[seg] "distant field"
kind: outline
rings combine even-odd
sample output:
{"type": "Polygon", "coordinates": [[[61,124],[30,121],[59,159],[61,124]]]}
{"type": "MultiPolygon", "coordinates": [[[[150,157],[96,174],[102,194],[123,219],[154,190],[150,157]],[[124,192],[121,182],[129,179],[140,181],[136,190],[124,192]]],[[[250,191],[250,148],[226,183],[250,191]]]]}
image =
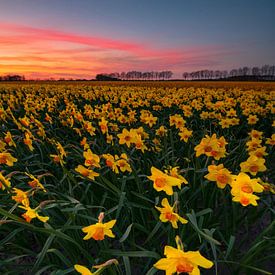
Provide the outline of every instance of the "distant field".
{"type": "MultiPolygon", "coordinates": [[[[97,86],[132,86],[165,87],[196,87],[225,88],[231,88],[236,87],[234,88],[249,89],[275,89],[275,82],[248,82],[244,81],[240,82],[236,81],[47,81],[49,82],[41,81],[24,81],[20,82],[16,82],[17,83],[22,85],[37,84],[56,84],[60,85],[67,84],[77,85],[79,84],[97,86]]],[[[7,84],[6,82],[0,82],[0,85],[4,85],[7,84]]],[[[16,84],[13,82],[7,82],[10,84],[16,84]]]]}
{"type": "Polygon", "coordinates": [[[66,82],[32,82],[0,83],[0,274],[77,274],[76,269],[84,274],[108,274],[159,274],[159,270],[170,269],[170,273],[207,274],[272,274],[274,268],[274,252],[275,136],[275,82],[188,82],[172,81],[66,82]]]}

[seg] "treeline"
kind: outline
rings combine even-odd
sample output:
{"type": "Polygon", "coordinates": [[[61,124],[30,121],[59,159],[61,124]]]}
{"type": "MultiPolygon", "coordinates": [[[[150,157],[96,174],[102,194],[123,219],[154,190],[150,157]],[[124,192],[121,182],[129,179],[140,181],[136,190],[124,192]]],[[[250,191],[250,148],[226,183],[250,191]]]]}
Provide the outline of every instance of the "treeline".
{"type": "Polygon", "coordinates": [[[147,72],[135,71],[128,71],[130,72],[125,72],[117,73],[119,72],[109,73],[103,73],[96,75],[96,80],[168,80],[172,78],[173,72],[171,71],[151,71],[147,72]]]}
{"type": "Polygon", "coordinates": [[[232,80],[236,79],[251,80],[275,80],[275,67],[273,64],[272,66],[268,65],[265,65],[261,67],[247,67],[247,66],[236,69],[234,69],[230,71],[224,70],[202,70],[190,72],[183,72],[182,76],[184,80],[200,80],[223,79],[232,80]]]}
{"type": "Polygon", "coordinates": [[[25,77],[21,75],[6,75],[4,76],[0,76],[0,81],[24,81],[25,79],[25,77]]]}
{"type": "MultiPolygon", "coordinates": [[[[201,70],[190,72],[185,72],[182,74],[183,80],[249,80],[275,80],[275,65],[265,65],[261,67],[250,67],[246,66],[231,70],[232,71],[222,70],[201,70]]],[[[135,71],[107,73],[103,73],[97,74],[95,79],[89,79],[90,80],[108,81],[121,80],[168,80],[172,78],[173,72],[169,70],[165,71],[149,71],[143,72],[139,71],[135,71]]],[[[26,80],[24,75],[13,74],[9,74],[4,76],[0,76],[0,81],[22,81],[26,80]]],[[[64,81],[88,81],[88,79],[74,79],[70,78],[69,79],[61,78],[57,80],[64,81]]],[[[44,81],[55,81],[58,79],[51,78],[44,81]]]]}

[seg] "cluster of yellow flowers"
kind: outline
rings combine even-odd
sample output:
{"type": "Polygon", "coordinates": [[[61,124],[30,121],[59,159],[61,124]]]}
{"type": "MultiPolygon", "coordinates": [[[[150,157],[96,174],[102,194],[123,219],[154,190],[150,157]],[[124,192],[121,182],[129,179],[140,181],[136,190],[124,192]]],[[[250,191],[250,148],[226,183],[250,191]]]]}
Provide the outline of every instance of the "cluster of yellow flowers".
{"type": "MultiPolygon", "coordinates": [[[[256,206],[260,197],[256,195],[265,191],[275,192],[275,188],[264,174],[271,169],[268,162],[269,153],[274,152],[275,138],[274,130],[275,122],[268,118],[275,114],[274,92],[265,92],[253,90],[243,91],[237,87],[230,90],[203,88],[127,87],[106,86],[92,87],[81,84],[80,86],[54,86],[46,85],[37,92],[37,85],[16,89],[16,96],[12,85],[5,87],[5,92],[0,94],[0,120],[2,129],[0,135],[0,189],[10,195],[11,200],[16,202],[26,223],[35,218],[46,224],[50,217],[40,215],[47,201],[38,202],[32,199],[39,192],[44,195],[48,194],[48,185],[41,179],[46,175],[32,170],[32,162],[22,165],[22,157],[39,158],[46,162],[37,170],[52,166],[63,173],[72,172],[72,176],[76,175],[86,181],[97,183],[97,179],[106,174],[115,177],[125,177],[135,171],[135,163],[143,159],[144,166],[138,168],[144,178],[145,169],[151,169],[151,174],[147,177],[153,184],[153,190],[165,195],[153,205],[159,212],[160,222],[171,224],[173,230],[189,222],[180,213],[180,202],[171,196],[188,183],[181,169],[185,159],[193,165],[192,169],[196,171],[195,160],[206,160],[203,172],[208,171],[204,178],[217,184],[218,188],[230,191],[233,201],[245,206],[251,205],[256,206]],[[165,167],[160,164],[165,157],[165,147],[176,142],[177,148],[185,148],[189,158],[181,157],[171,145],[173,152],[177,156],[168,160],[165,167]],[[225,160],[229,160],[235,149],[229,149],[234,140],[238,139],[240,134],[240,144],[244,145],[244,152],[229,169],[225,160]],[[27,184],[19,186],[13,183],[13,173],[19,173],[27,184]],[[147,156],[153,156],[160,159],[160,163],[147,162],[147,156]],[[258,124],[265,118],[270,122],[266,130],[258,124]],[[43,156],[41,146],[46,147],[43,156]],[[210,126],[206,130],[207,122],[210,126]]],[[[199,251],[185,252],[179,238],[177,238],[177,248],[165,245],[164,252],[165,258],[159,260],[154,266],[167,274],[186,273],[193,275],[199,274],[199,266],[210,269],[213,263],[202,256],[199,251]]],[[[113,218],[104,224],[104,213],[100,213],[97,223],[83,227],[82,231],[86,234],[83,239],[100,241],[107,237],[116,238],[112,230],[117,221],[113,218]]],[[[88,268],[76,264],[74,269],[83,274],[93,274],[88,268]]],[[[115,259],[93,267],[100,270],[111,264],[117,263],[115,259]]],[[[185,174],[191,185],[195,185],[185,174]]]]}
{"type": "Polygon", "coordinates": [[[207,136],[201,140],[200,144],[199,144],[194,148],[196,152],[196,157],[200,156],[200,155],[204,154],[209,157],[214,157],[215,160],[219,160],[220,158],[224,158],[226,155],[226,151],[225,147],[227,143],[228,144],[223,136],[218,139],[214,133],[211,137],[207,136]]]}

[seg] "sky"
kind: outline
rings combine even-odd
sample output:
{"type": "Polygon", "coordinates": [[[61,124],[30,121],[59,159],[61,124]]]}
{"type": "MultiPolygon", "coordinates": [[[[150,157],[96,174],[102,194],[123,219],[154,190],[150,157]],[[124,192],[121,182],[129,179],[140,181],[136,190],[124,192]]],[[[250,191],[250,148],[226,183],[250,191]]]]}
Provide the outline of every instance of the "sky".
{"type": "Polygon", "coordinates": [[[183,72],[203,69],[222,70],[229,70],[243,66],[261,66],[265,64],[275,65],[275,0],[173,0],[169,1],[161,0],[25,0],[0,0],[0,76],[10,73],[23,74],[29,79],[66,78],[94,78],[97,73],[108,73],[134,70],[141,71],[151,71],[172,70],[175,78],[180,78],[183,72]]]}

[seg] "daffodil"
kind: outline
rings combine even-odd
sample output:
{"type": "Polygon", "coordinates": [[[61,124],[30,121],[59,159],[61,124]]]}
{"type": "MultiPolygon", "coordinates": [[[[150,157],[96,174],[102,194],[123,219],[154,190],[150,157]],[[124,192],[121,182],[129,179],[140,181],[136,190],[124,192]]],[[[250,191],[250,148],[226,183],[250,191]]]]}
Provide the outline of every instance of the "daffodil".
{"type": "Polygon", "coordinates": [[[32,138],[31,140],[32,136],[33,135],[29,135],[31,134],[27,132],[25,134],[24,142],[28,147],[31,152],[32,150],[33,152],[34,148],[32,144],[33,144],[32,138]]]}
{"type": "Polygon", "coordinates": [[[108,132],[108,121],[106,121],[104,117],[102,117],[100,122],[99,123],[100,128],[102,133],[104,134],[108,132]]]}
{"type": "Polygon", "coordinates": [[[267,155],[268,155],[266,151],[266,146],[262,146],[264,147],[260,147],[254,150],[249,151],[249,155],[252,156],[256,156],[258,158],[262,158],[267,155]]]}
{"type": "Polygon", "coordinates": [[[12,198],[12,199],[17,202],[22,204],[23,206],[28,207],[29,205],[29,203],[28,192],[26,192],[22,190],[17,188],[13,188],[14,197],[13,195],[12,198]]]}
{"type": "Polygon", "coordinates": [[[161,213],[159,217],[162,222],[169,222],[172,224],[173,228],[178,228],[178,227],[177,223],[180,222],[185,225],[188,221],[185,219],[181,217],[175,212],[174,213],[175,205],[176,205],[175,203],[172,207],[169,203],[167,199],[168,198],[164,198],[161,203],[161,205],[164,207],[157,207],[155,208],[161,212],[159,213],[161,213]]]}
{"type": "Polygon", "coordinates": [[[249,134],[249,135],[251,138],[260,139],[262,138],[263,132],[255,130],[256,129],[252,129],[249,134]]]}
{"type": "Polygon", "coordinates": [[[119,139],[119,144],[126,144],[128,148],[129,146],[130,148],[131,143],[134,143],[137,132],[132,129],[129,132],[127,129],[123,129],[121,133],[117,135],[119,139]]]}
{"type": "Polygon", "coordinates": [[[38,207],[34,209],[30,208],[32,207],[26,206],[19,206],[19,208],[21,208],[27,211],[22,215],[25,220],[30,223],[32,219],[36,218],[40,220],[40,221],[44,223],[48,221],[49,219],[49,217],[48,216],[44,217],[46,216],[40,216],[38,213],[38,211],[39,207],[38,207]]]}
{"type": "Polygon", "coordinates": [[[258,118],[256,115],[250,115],[247,120],[249,125],[253,125],[256,124],[259,119],[258,118]]]}
{"type": "Polygon", "coordinates": [[[112,229],[116,222],[116,220],[112,220],[106,223],[103,223],[104,214],[102,212],[99,216],[98,221],[96,224],[93,224],[82,228],[82,231],[88,234],[82,239],[87,240],[91,238],[92,238],[95,240],[103,240],[105,237],[105,235],[109,237],[114,238],[115,236],[112,231],[111,229],[112,229]]]}
{"type": "Polygon", "coordinates": [[[13,157],[10,153],[2,152],[4,153],[0,153],[0,165],[3,164],[5,164],[9,166],[13,166],[15,161],[16,163],[17,161],[17,159],[13,157]]]}
{"type": "Polygon", "coordinates": [[[16,145],[14,141],[13,140],[11,133],[8,131],[5,135],[4,140],[9,146],[13,146],[16,147],[16,145]]]}
{"type": "Polygon", "coordinates": [[[263,192],[264,188],[261,184],[260,184],[258,179],[252,179],[246,174],[242,172],[237,175],[238,176],[233,176],[233,180],[231,184],[232,190],[231,188],[231,193],[233,197],[232,200],[236,202],[239,202],[244,206],[251,204],[255,206],[257,205],[257,201],[259,197],[253,194],[254,192],[259,193],[263,192]]]}
{"type": "Polygon", "coordinates": [[[207,134],[206,137],[201,140],[200,144],[199,144],[194,148],[196,152],[196,157],[200,156],[200,155],[204,154],[209,157],[213,157],[217,160],[218,160],[223,157],[225,157],[226,152],[225,147],[225,146],[227,143],[224,138],[225,137],[220,137],[219,140],[216,136],[216,134],[213,134],[210,138],[207,134]]]}
{"type": "Polygon", "coordinates": [[[114,156],[113,156],[110,154],[104,154],[102,155],[105,160],[106,166],[107,166],[112,169],[113,172],[118,173],[119,173],[119,172],[116,160],[115,160],[114,156]]]}
{"type": "Polygon", "coordinates": [[[185,252],[182,247],[175,248],[170,246],[165,246],[164,250],[164,254],[166,257],[161,259],[156,263],[154,265],[155,268],[165,271],[165,274],[168,275],[186,273],[190,275],[199,275],[200,273],[199,267],[202,267],[208,269],[213,266],[213,262],[212,262],[201,255],[199,251],[191,251],[185,252]]]}
{"type": "Polygon", "coordinates": [[[221,164],[217,166],[215,165],[209,165],[208,167],[208,171],[209,173],[204,177],[210,181],[214,181],[216,182],[218,187],[222,189],[228,184],[230,185],[232,181],[232,177],[231,173],[228,169],[224,168],[223,164],[221,164]]]}
{"type": "Polygon", "coordinates": [[[93,153],[92,152],[89,148],[88,150],[83,153],[83,155],[85,159],[85,166],[90,167],[100,167],[100,160],[99,156],[93,153]]]}
{"type": "Polygon", "coordinates": [[[188,130],[187,128],[183,127],[184,128],[180,128],[180,131],[178,135],[180,136],[180,140],[185,141],[183,142],[188,142],[189,137],[193,136],[192,135],[193,130],[192,132],[192,130],[188,130]]]}
{"type": "Polygon", "coordinates": [[[163,137],[167,135],[168,130],[163,126],[160,126],[160,128],[156,130],[156,135],[163,137]]]}
{"type": "Polygon", "coordinates": [[[247,142],[246,145],[248,147],[247,150],[249,151],[253,151],[262,146],[261,145],[262,140],[261,140],[257,138],[252,137],[252,139],[247,142]]]}
{"type": "Polygon", "coordinates": [[[86,267],[85,266],[76,264],[77,265],[74,265],[75,270],[82,275],[93,275],[93,273],[86,267]]]}
{"type": "Polygon", "coordinates": [[[11,185],[11,183],[9,179],[5,178],[1,171],[0,172],[0,187],[2,190],[6,190],[5,189],[10,187],[11,185]]]}
{"type": "Polygon", "coordinates": [[[266,143],[267,144],[272,145],[270,146],[274,146],[275,144],[275,134],[274,134],[270,137],[272,138],[267,138],[266,143]]]}
{"type": "Polygon", "coordinates": [[[180,174],[179,167],[177,166],[175,167],[168,167],[168,170],[165,170],[165,173],[172,177],[177,178],[183,181],[184,184],[188,184],[187,180],[181,175],[180,174]]]}
{"type": "Polygon", "coordinates": [[[256,157],[258,156],[252,155],[246,161],[241,163],[240,165],[242,173],[243,172],[249,172],[250,174],[255,176],[258,172],[261,172],[266,171],[266,166],[264,165],[265,161],[265,159],[261,158],[256,157]]]}
{"type": "Polygon", "coordinates": [[[84,165],[78,165],[76,169],[75,167],[75,171],[79,173],[83,176],[88,178],[92,180],[94,180],[95,176],[96,177],[100,175],[96,172],[83,166],[84,165]]]}
{"type": "Polygon", "coordinates": [[[31,181],[28,182],[29,185],[33,188],[39,188],[45,192],[46,192],[46,191],[45,187],[41,183],[36,177],[31,174],[27,173],[25,173],[29,178],[30,176],[31,181]]]}
{"type": "Polygon", "coordinates": [[[184,182],[184,180],[170,176],[164,173],[158,169],[154,167],[151,167],[151,176],[148,176],[148,179],[152,180],[154,189],[158,191],[163,191],[168,195],[172,195],[173,193],[173,186],[178,186],[178,188],[180,188],[182,183],[184,182]]]}

